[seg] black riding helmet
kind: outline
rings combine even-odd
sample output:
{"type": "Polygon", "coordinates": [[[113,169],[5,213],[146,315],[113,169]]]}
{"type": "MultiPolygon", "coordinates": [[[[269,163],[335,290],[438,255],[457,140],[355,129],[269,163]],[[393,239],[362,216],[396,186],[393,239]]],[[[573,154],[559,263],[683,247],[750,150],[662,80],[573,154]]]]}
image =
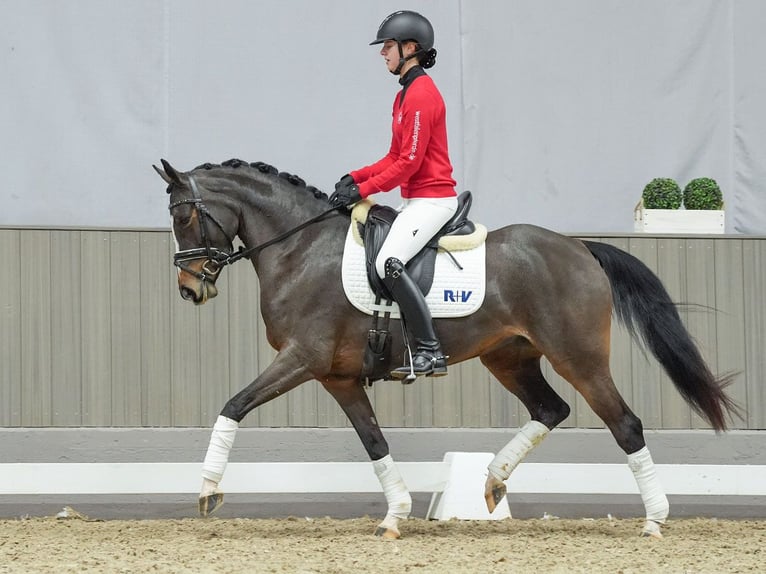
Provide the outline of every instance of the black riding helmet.
{"type": "Polygon", "coordinates": [[[405,10],[395,12],[386,17],[379,27],[376,39],[370,45],[381,44],[388,40],[393,40],[397,42],[400,58],[399,65],[393,73],[398,74],[406,61],[402,49],[402,43],[408,41],[415,41],[421,48],[410,57],[422,58],[425,54],[429,56],[429,65],[423,67],[431,67],[435,61],[434,38],[434,31],[430,21],[417,12],[405,10]]]}

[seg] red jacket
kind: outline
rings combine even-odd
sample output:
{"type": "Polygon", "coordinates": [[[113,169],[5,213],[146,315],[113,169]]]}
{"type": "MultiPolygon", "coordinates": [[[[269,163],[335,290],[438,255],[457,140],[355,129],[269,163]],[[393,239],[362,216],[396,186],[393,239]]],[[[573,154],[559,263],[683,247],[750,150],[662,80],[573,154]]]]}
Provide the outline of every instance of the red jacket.
{"type": "Polygon", "coordinates": [[[375,163],[351,172],[351,176],[359,187],[360,195],[364,198],[376,192],[387,191],[400,186],[402,198],[447,197],[455,196],[455,181],[452,177],[452,167],[448,153],[445,106],[441,95],[433,81],[420,66],[416,66],[406,73],[400,82],[404,86],[394,99],[391,146],[387,155],[375,163]]]}

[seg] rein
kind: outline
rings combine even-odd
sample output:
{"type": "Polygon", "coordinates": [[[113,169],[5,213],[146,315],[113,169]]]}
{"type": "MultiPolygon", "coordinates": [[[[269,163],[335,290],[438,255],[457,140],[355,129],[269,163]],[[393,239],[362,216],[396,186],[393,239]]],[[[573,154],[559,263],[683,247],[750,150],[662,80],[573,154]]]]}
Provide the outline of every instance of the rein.
{"type": "Polygon", "coordinates": [[[331,207],[318,215],[279,235],[259,245],[246,249],[242,246],[234,253],[229,256],[222,265],[232,264],[243,258],[249,258],[255,253],[257,253],[269,246],[278,243],[297,232],[320,220],[330,213],[337,211],[338,207],[331,207]]]}
{"type": "Polygon", "coordinates": [[[236,252],[228,253],[210,245],[209,235],[207,227],[207,219],[211,220],[220,230],[232,246],[234,241],[226,232],[221,224],[210,212],[204,204],[194,177],[190,175],[188,177],[193,197],[189,199],[181,200],[170,205],[168,210],[172,211],[175,207],[186,204],[193,204],[199,215],[201,237],[206,247],[183,250],[174,253],[174,265],[203,281],[216,277],[222,268],[245,258],[249,259],[255,254],[272,245],[280,242],[297,232],[322,219],[327,215],[337,211],[338,207],[331,207],[314,217],[283,233],[263,243],[246,249],[242,245],[236,252]],[[203,258],[207,260],[203,266],[204,274],[189,268],[186,262],[203,258]],[[207,262],[215,263],[215,269],[207,269],[207,262]]]}

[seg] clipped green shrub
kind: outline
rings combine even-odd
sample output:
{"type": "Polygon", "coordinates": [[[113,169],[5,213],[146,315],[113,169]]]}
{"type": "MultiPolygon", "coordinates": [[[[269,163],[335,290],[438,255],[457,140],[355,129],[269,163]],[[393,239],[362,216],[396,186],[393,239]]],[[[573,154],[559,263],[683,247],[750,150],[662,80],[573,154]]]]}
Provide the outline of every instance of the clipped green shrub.
{"type": "Polygon", "coordinates": [[[682,203],[683,195],[679,185],[674,179],[668,178],[655,178],[646,185],[643,191],[642,196],[645,209],[678,209],[682,203]]]}
{"type": "Polygon", "coordinates": [[[686,209],[691,210],[719,210],[723,208],[723,200],[720,188],[715,180],[707,177],[702,177],[691,180],[684,189],[683,194],[683,202],[686,209]]]}

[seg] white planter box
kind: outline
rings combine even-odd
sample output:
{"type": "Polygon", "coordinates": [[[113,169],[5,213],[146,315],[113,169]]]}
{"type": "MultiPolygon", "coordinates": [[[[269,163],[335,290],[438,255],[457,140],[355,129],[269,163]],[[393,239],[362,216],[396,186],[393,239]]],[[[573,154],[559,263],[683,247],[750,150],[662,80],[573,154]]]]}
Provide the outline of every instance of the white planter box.
{"type": "Polygon", "coordinates": [[[645,209],[641,201],[634,210],[634,232],[657,233],[708,234],[723,234],[725,223],[725,210],[690,210],[680,209],[676,210],[658,209],[645,209]]]}

